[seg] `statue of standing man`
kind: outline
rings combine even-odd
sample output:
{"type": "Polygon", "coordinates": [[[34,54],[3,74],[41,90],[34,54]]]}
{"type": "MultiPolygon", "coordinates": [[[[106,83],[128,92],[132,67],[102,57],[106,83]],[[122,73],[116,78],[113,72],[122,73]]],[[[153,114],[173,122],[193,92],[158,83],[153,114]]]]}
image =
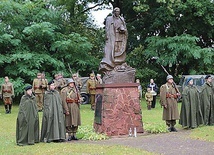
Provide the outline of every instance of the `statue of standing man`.
{"type": "Polygon", "coordinates": [[[127,31],[125,22],[123,17],[120,16],[120,10],[117,6],[113,11],[113,15],[106,18],[106,23],[105,27],[106,31],[106,41],[104,51],[105,54],[100,64],[99,69],[102,72],[106,74],[107,73],[110,71],[112,71],[116,66],[121,65],[124,63],[125,63],[126,54],[125,49],[126,51],[126,48],[128,33],[127,31]]]}

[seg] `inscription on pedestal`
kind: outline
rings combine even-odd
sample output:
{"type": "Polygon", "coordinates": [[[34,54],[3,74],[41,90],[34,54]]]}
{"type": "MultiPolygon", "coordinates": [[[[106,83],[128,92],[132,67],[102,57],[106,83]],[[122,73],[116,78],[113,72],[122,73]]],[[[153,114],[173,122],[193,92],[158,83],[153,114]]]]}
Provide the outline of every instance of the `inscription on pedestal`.
{"type": "Polygon", "coordinates": [[[96,97],[96,101],[95,116],[95,123],[100,124],[102,124],[102,117],[101,119],[102,115],[102,95],[101,94],[97,94],[96,97]]]}

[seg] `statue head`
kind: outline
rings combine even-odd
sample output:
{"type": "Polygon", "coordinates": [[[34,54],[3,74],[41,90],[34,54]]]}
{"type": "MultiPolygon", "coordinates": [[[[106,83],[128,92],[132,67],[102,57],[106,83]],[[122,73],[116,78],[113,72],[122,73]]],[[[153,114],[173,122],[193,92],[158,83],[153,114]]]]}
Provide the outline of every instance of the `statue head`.
{"type": "Polygon", "coordinates": [[[117,8],[114,8],[113,13],[117,18],[120,14],[120,8],[116,7],[117,8]]]}

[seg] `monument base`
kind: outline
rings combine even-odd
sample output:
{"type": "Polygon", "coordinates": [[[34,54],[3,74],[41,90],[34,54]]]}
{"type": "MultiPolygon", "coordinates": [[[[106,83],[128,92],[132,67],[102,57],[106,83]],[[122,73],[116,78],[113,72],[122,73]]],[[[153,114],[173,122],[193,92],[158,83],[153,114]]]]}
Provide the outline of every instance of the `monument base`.
{"type": "Polygon", "coordinates": [[[117,65],[114,69],[114,70],[106,72],[106,73],[103,77],[103,83],[107,84],[111,84],[126,83],[133,83],[135,79],[135,74],[136,70],[125,63],[121,64],[123,65],[117,65]]]}
{"type": "Polygon", "coordinates": [[[104,133],[109,136],[129,135],[129,129],[131,128],[133,133],[135,127],[137,132],[138,133],[142,133],[144,132],[142,119],[142,113],[139,98],[138,88],[138,84],[136,83],[128,83],[124,84],[110,84],[98,85],[96,89],[96,106],[95,113],[94,128],[96,132],[100,133],[104,133]]]}

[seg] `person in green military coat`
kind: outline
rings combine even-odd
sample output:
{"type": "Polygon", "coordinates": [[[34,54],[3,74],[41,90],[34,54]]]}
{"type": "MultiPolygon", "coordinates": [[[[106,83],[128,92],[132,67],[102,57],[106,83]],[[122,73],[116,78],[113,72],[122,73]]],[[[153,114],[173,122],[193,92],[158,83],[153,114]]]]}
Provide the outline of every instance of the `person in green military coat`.
{"type": "Polygon", "coordinates": [[[78,140],[76,136],[76,133],[78,129],[78,126],[81,125],[80,110],[80,95],[75,85],[75,81],[72,79],[68,79],[68,86],[61,90],[61,96],[63,104],[63,107],[65,115],[65,121],[66,131],[68,134],[68,141],[74,140],[78,140]]]}
{"type": "Polygon", "coordinates": [[[176,123],[176,120],[179,120],[179,115],[177,102],[177,98],[178,98],[180,94],[177,92],[174,84],[173,77],[172,75],[168,75],[167,78],[167,83],[161,86],[160,91],[160,100],[161,104],[164,108],[163,109],[163,115],[162,119],[166,121],[166,125],[170,128],[168,128],[169,132],[177,132],[176,128],[174,127],[176,123]]]}
{"type": "Polygon", "coordinates": [[[192,129],[197,127],[202,124],[203,124],[203,118],[201,110],[200,100],[199,96],[199,92],[196,86],[193,85],[193,80],[191,77],[187,79],[187,85],[184,89],[182,93],[182,103],[180,117],[179,124],[183,125],[181,126],[183,127],[192,128],[192,129]]]}
{"type": "Polygon", "coordinates": [[[34,145],[34,144],[39,142],[39,117],[37,107],[36,99],[34,95],[32,93],[32,86],[27,86],[25,89],[26,93],[27,94],[23,95],[20,102],[18,115],[16,125],[16,141],[17,145],[21,146],[26,145],[34,145]]]}
{"type": "Polygon", "coordinates": [[[206,82],[205,83],[202,87],[201,96],[201,102],[202,112],[204,120],[204,124],[207,125],[214,125],[214,87],[212,83],[212,79],[211,75],[207,75],[205,78],[206,82]]]}
{"type": "Polygon", "coordinates": [[[59,92],[56,90],[55,89],[55,85],[54,81],[50,81],[48,84],[49,86],[49,90],[45,92],[44,97],[44,105],[42,122],[41,135],[40,141],[43,142],[61,142],[65,140],[66,138],[65,126],[64,115],[63,111],[62,102],[59,92]]]}

